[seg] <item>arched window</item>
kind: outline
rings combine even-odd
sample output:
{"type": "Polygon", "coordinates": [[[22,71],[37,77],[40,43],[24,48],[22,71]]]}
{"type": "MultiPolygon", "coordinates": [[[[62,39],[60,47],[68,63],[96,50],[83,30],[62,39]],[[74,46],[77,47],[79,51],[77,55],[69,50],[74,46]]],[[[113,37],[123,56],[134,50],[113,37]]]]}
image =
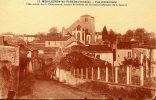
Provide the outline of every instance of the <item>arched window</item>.
{"type": "Polygon", "coordinates": [[[79,24],[77,27],[78,32],[79,31],[81,30],[81,26],[79,24]]]}

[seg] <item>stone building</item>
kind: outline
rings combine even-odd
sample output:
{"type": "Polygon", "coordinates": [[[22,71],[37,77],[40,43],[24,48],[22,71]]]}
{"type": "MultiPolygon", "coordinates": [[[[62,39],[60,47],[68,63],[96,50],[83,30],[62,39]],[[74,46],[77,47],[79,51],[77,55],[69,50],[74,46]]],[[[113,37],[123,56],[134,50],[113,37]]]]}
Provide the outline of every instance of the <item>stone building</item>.
{"type": "Polygon", "coordinates": [[[62,28],[62,34],[65,35],[69,34],[75,37],[76,39],[85,44],[87,43],[91,43],[95,42],[95,24],[94,17],[93,17],[89,15],[83,15],[79,17],[81,18],[77,20],[71,25],[71,26],[65,29],[66,28],[62,28]]]}

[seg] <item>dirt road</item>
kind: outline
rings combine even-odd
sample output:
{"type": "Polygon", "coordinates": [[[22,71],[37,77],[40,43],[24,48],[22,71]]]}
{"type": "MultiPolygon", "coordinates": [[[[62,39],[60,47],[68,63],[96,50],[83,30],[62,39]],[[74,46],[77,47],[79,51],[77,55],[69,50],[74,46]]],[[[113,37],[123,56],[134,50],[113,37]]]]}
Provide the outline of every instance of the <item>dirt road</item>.
{"type": "Polygon", "coordinates": [[[44,98],[49,99],[82,99],[86,98],[91,99],[105,99],[105,96],[103,95],[95,94],[82,91],[79,90],[73,87],[68,87],[70,86],[66,85],[53,81],[37,80],[36,80],[34,85],[33,88],[33,93],[31,97],[32,98],[37,98],[35,99],[39,98],[42,99],[42,98],[46,99],[44,98]]]}

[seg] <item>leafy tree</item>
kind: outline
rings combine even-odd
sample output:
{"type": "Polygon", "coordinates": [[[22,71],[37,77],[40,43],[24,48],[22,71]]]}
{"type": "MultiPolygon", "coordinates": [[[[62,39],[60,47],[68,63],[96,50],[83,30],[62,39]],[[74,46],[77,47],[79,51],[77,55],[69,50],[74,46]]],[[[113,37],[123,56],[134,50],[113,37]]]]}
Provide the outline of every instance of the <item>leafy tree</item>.
{"type": "Polygon", "coordinates": [[[82,67],[91,66],[92,61],[91,58],[88,57],[79,52],[73,52],[67,55],[65,56],[67,57],[63,57],[60,62],[61,67],[67,70],[69,70],[74,67],[82,67]]]}
{"type": "Polygon", "coordinates": [[[116,40],[117,36],[113,30],[111,29],[109,32],[108,38],[111,44],[113,44],[116,40]]]}
{"type": "Polygon", "coordinates": [[[128,31],[127,29],[125,36],[124,34],[124,38],[126,41],[130,41],[130,39],[132,39],[134,35],[134,31],[129,29],[128,31]]]}
{"type": "Polygon", "coordinates": [[[57,27],[52,27],[49,29],[49,33],[58,33],[58,31],[57,27]]]}
{"type": "Polygon", "coordinates": [[[108,32],[106,27],[105,25],[102,31],[102,40],[104,41],[108,41],[108,32]]]}
{"type": "Polygon", "coordinates": [[[146,33],[144,32],[146,32],[144,28],[137,28],[135,31],[135,35],[138,41],[139,39],[139,42],[143,42],[144,38],[144,36],[146,33]]]}

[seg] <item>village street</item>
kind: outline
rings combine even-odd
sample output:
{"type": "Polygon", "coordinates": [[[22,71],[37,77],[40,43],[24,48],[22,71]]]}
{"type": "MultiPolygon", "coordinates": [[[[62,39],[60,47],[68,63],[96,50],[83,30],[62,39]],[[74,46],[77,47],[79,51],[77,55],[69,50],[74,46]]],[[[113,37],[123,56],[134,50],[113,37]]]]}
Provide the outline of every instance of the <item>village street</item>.
{"type": "Polygon", "coordinates": [[[103,95],[96,94],[84,92],[85,91],[81,91],[73,87],[70,87],[66,85],[59,83],[55,81],[36,80],[33,88],[33,93],[31,97],[32,98],[41,98],[39,99],[43,98],[56,99],[82,99],[86,98],[97,99],[105,99],[105,96],[103,95]]]}

